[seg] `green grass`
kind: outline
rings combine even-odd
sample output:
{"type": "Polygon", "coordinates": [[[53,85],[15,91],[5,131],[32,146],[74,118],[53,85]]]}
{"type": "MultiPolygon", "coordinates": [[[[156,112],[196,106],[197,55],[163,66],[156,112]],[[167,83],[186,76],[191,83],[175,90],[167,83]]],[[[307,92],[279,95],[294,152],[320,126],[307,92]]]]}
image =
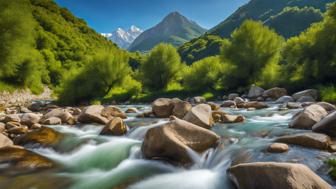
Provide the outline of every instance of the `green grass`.
{"type": "Polygon", "coordinates": [[[334,179],[336,179],[336,159],[329,159],[328,161],[327,159],[327,163],[330,167],[331,165],[331,171],[329,172],[330,176],[334,179]]]}

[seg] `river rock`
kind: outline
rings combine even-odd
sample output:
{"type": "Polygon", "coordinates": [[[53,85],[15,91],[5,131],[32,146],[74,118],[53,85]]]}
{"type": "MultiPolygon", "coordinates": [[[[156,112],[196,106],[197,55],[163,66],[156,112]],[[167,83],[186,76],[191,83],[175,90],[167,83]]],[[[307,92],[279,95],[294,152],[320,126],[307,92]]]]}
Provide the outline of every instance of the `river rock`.
{"type": "Polygon", "coordinates": [[[156,117],[163,118],[167,118],[171,116],[174,106],[171,99],[165,98],[160,98],[156,100],[152,103],[152,109],[153,113],[156,117]]]}
{"type": "Polygon", "coordinates": [[[269,89],[265,91],[264,90],[263,97],[267,98],[271,98],[272,100],[276,100],[283,96],[287,95],[287,90],[283,88],[276,87],[274,88],[269,89]]]}
{"type": "Polygon", "coordinates": [[[161,159],[179,163],[184,164],[188,164],[192,162],[192,161],[188,153],[188,148],[189,148],[199,153],[203,152],[208,149],[216,146],[219,140],[219,136],[218,136],[213,132],[195,125],[186,121],[173,117],[171,121],[163,126],[151,128],[147,132],[142,145],[142,151],[145,158],[152,159],[161,159]]]}
{"type": "Polygon", "coordinates": [[[329,134],[327,135],[335,137],[336,135],[336,112],[333,112],[324,118],[320,121],[315,124],[312,128],[313,131],[315,132],[329,134]]]}
{"type": "Polygon", "coordinates": [[[287,144],[281,143],[274,143],[270,145],[267,149],[268,152],[273,153],[283,153],[288,151],[289,150],[289,146],[287,144]]]}
{"type": "Polygon", "coordinates": [[[7,146],[12,146],[13,145],[13,141],[6,136],[4,134],[0,133],[0,149],[7,146]]]}
{"type": "Polygon", "coordinates": [[[139,112],[137,108],[129,108],[124,112],[127,113],[138,113],[139,112]]]}
{"type": "Polygon", "coordinates": [[[20,106],[20,113],[32,113],[32,111],[27,108],[23,106],[20,106]]]}
{"type": "Polygon", "coordinates": [[[115,106],[109,106],[107,107],[106,107],[102,110],[101,115],[105,117],[109,120],[110,120],[114,117],[118,117],[124,119],[128,118],[127,117],[127,115],[119,108],[115,106]]]}
{"type": "Polygon", "coordinates": [[[233,100],[237,97],[239,97],[239,94],[235,93],[231,93],[230,95],[229,93],[228,100],[233,100]]]}
{"type": "Polygon", "coordinates": [[[22,115],[21,118],[21,124],[29,126],[29,127],[33,125],[34,124],[39,123],[40,119],[40,116],[34,113],[26,113],[22,115]]]}
{"type": "Polygon", "coordinates": [[[101,132],[100,135],[104,135],[121,136],[127,133],[127,127],[124,122],[122,118],[118,117],[114,117],[108,122],[101,132]]]}
{"type": "Polygon", "coordinates": [[[55,146],[62,140],[63,136],[58,132],[50,128],[46,127],[41,127],[40,129],[34,130],[25,134],[15,138],[14,141],[15,144],[18,145],[36,144],[40,145],[44,147],[53,147],[55,146]]]}
{"type": "Polygon", "coordinates": [[[197,97],[193,97],[191,100],[191,101],[193,104],[197,104],[206,103],[206,99],[204,97],[200,96],[195,96],[197,97]]]}
{"type": "Polygon", "coordinates": [[[213,123],[211,107],[209,105],[205,104],[199,104],[194,107],[187,113],[183,119],[184,120],[199,126],[205,128],[209,129],[212,127],[213,123]]]}
{"type": "Polygon", "coordinates": [[[283,136],[276,139],[276,142],[280,142],[282,143],[298,145],[303,146],[309,148],[313,148],[323,150],[328,150],[331,144],[331,139],[327,135],[316,133],[302,133],[298,134],[286,136],[283,136]]]}
{"type": "Polygon", "coordinates": [[[236,102],[237,107],[238,107],[242,106],[245,102],[245,100],[244,99],[240,97],[236,97],[234,100],[235,104],[236,102]]]}
{"type": "Polygon", "coordinates": [[[254,163],[248,163],[240,164],[232,167],[228,169],[229,177],[237,187],[239,189],[304,189],[332,189],[332,186],[331,186],[317,175],[305,165],[301,164],[288,163],[266,162],[256,162],[254,163]]]}
{"type": "Polygon", "coordinates": [[[221,123],[240,123],[245,121],[245,117],[241,115],[231,115],[227,114],[222,117],[221,118],[221,123]]]}
{"type": "Polygon", "coordinates": [[[303,96],[301,97],[296,101],[301,103],[308,102],[315,102],[315,99],[313,97],[309,96],[303,96]]]}
{"type": "Polygon", "coordinates": [[[301,104],[302,103],[293,102],[289,102],[285,104],[285,108],[286,107],[289,109],[298,109],[303,108],[301,104]]]}
{"type": "Polygon", "coordinates": [[[173,106],[172,115],[173,115],[181,119],[191,110],[192,106],[189,102],[180,100],[176,98],[172,100],[173,106]]]}
{"type": "Polygon", "coordinates": [[[55,163],[49,159],[31,151],[22,148],[12,147],[3,147],[5,148],[0,148],[0,164],[9,164],[11,169],[18,169],[24,171],[40,169],[52,168],[57,167],[55,163]]]}
{"type": "Polygon", "coordinates": [[[221,105],[221,107],[225,107],[236,108],[236,103],[232,100],[226,100],[228,101],[224,101],[221,105]]]}
{"type": "Polygon", "coordinates": [[[38,112],[42,110],[44,108],[45,104],[40,101],[36,101],[32,103],[28,106],[28,109],[34,112],[38,112]]]}
{"type": "Polygon", "coordinates": [[[252,85],[249,91],[248,96],[249,99],[255,99],[263,95],[263,92],[266,91],[262,88],[255,85],[252,85]]]}
{"type": "Polygon", "coordinates": [[[246,102],[240,106],[243,108],[250,109],[248,108],[261,109],[267,108],[269,107],[266,103],[262,102],[254,101],[250,101],[252,102],[246,102]]]}
{"type": "MultiPolygon", "coordinates": [[[[45,120],[50,120],[50,118],[52,118],[51,120],[56,121],[55,117],[56,118],[59,118],[61,121],[61,123],[73,125],[76,123],[75,119],[71,113],[67,110],[66,109],[56,108],[51,110],[44,115],[42,117],[40,121],[42,122],[40,123],[46,124],[48,124],[44,122],[48,122],[45,120]]],[[[50,124],[53,125],[57,125],[55,124],[50,124]]],[[[50,125],[49,123],[48,125],[50,125]]]]}
{"type": "Polygon", "coordinates": [[[18,127],[21,127],[21,124],[18,122],[7,122],[5,127],[6,127],[7,130],[18,127]]]}
{"type": "Polygon", "coordinates": [[[318,91],[314,89],[309,89],[307,90],[301,91],[294,94],[292,96],[296,102],[298,100],[302,97],[307,96],[313,97],[312,98],[315,100],[317,100],[318,96],[318,91]]]}
{"type": "Polygon", "coordinates": [[[292,102],[294,102],[294,99],[290,96],[283,96],[279,98],[278,98],[275,103],[282,104],[292,102]]]}
{"type": "Polygon", "coordinates": [[[290,128],[303,129],[308,129],[308,130],[312,129],[313,125],[320,121],[321,120],[326,116],[328,115],[328,112],[322,107],[318,105],[314,104],[305,108],[302,112],[295,115],[289,125],[290,128]]]}
{"type": "Polygon", "coordinates": [[[1,122],[0,123],[0,133],[3,133],[6,129],[6,124],[1,122]]]}
{"type": "Polygon", "coordinates": [[[20,122],[21,120],[20,121],[20,116],[17,114],[13,114],[9,115],[6,115],[3,121],[6,123],[9,122],[20,122]]]}
{"type": "Polygon", "coordinates": [[[14,127],[10,129],[9,129],[6,131],[10,134],[19,135],[24,134],[28,132],[28,127],[26,126],[22,126],[20,127],[14,127]]]}
{"type": "Polygon", "coordinates": [[[108,121],[109,120],[105,117],[101,115],[101,113],[104,108],[102,105],[92,105],[87,107],[81,112],[81,113],[78,118],[78,121],[82,123],[96,123],[105,125],[108,121]]]}
{"type": "Polygon", "coordinates": [[[41,122],[42,124],[47,125],[60,125],[62,124],[62,120],[60,118],[56,117],[50,117],[46,119],[45,119],[42,121],[41,122]]]}
{"type": "Polygon", "coordinates": [[[331,112],[335,111],[336,109],[335,105],[325,102],[319,102],[315,104],[322,106],[326,111],[331,112]]]}
{"type": "Polygon", "coordinates": [[[220,109],[220,105],[216,103],[212,102],[209,102],[206,104],[210,105],[211,109],[214,111],[215,111],[220,109]]]}

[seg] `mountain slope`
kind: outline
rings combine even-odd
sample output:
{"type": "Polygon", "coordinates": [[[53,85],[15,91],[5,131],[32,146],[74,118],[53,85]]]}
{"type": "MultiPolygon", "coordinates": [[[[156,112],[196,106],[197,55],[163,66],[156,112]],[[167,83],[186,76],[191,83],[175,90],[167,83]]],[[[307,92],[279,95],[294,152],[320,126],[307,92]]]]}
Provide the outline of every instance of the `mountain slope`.
{"type": "Polygon", "coordinates": [[[115,31],[111,33],[102,33],[102,35],[118,45],[120,48],[127,49],[130,45],[143,31],[139,28],[133,25],[131,28],[126,31],[121,28],[119,28],[115,31]]]}
{"type": "Polygon", "coordinates": [[[144,32],[133,42],[129,48],[129,50],[134,51],[147,51],[151,49],[156,45],[162,42],[173,44],[175,46],[179,46],[184,43],[194,38],[201,36],[206,30],[198,25],[198,24],[188,19],[177,12],[173,12],[167,16],[158,24],[152,28],[149,29],[144,32]]]}
{"type": "Polygon", "coordinates": [[[222,37],[229,37],[232,32],[238,27],[239,27],[244,20],[249,19],[259,20],[264,22],[272,16],[279,14],[285,7],[292,7],[296,6],[300,8],[307,6],[316,8],[324,11],[327,3],[333,2],[336,0],[275,0],[277,1],[269,0],[251,0],[249,3],[241,7],[234,13],[224,21],[210,30],[209,33],[214,35],[218,35],[222,37]]]}

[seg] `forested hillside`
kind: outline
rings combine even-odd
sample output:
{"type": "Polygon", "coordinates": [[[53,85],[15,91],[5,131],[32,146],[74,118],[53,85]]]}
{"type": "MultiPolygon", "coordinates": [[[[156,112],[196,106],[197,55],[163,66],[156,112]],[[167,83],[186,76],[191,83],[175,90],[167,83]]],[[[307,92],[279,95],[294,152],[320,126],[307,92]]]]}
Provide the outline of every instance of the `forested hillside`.
{"type": "Polygon", "coordinates": [[[9,1],[0,1],[0,27],[2,30],[0,37],[1,42],[0,49],[2,63],[0,76],[3,87],[13,85],[21,87],[28,87],[38,94],[42,89],[42,84],[55,86],[60,85],[65,76],[70,73],[74,72],[85,64],[86,60],[98,50],[96,49],[107,48],[116,49],[115,45],[107,40],[92,29],[88,27],[84,20],[77,18],[73,15],[65,8],[61,8],[51,0],[13,0],[9,1]]]}

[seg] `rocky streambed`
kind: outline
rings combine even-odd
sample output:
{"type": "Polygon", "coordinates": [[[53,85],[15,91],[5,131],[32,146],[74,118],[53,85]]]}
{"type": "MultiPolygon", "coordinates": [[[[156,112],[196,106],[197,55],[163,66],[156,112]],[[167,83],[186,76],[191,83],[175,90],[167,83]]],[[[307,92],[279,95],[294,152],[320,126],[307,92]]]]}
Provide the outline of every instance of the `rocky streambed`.
{"type": "MultiPolygon", "coordinates": [[[[336,117],[335,108],[332,104],[293,100],[284,102],[284,95],[276,96],[274,100],[263,102],[245,99],[232,94],[229,101],[206,102],[201,97],[193,98],[189,102],[176,99],[158,99],[151,104],[107,106],[95,105],[81,108],[63,107],[37,102],[26,108],[21,107],[1,116],[0,133],[0,187],[8,189],[44,188],[57,189],[61,188],[74,189],[104,189],[119,188],[142,189],[172,188],[177,189],[217,189],[221,188],[230,189],[239,188],[243,189],[266,188],[332,188],[336,183],[329,175],[330,168],[326,161],[334,156],[334,137],[336,133],[334,128],[336,117]]],[[[268,93],[272,96],[282,93],[268,93]]],[[[305,98],[316,99],[312,95],[305,98]]]]}

